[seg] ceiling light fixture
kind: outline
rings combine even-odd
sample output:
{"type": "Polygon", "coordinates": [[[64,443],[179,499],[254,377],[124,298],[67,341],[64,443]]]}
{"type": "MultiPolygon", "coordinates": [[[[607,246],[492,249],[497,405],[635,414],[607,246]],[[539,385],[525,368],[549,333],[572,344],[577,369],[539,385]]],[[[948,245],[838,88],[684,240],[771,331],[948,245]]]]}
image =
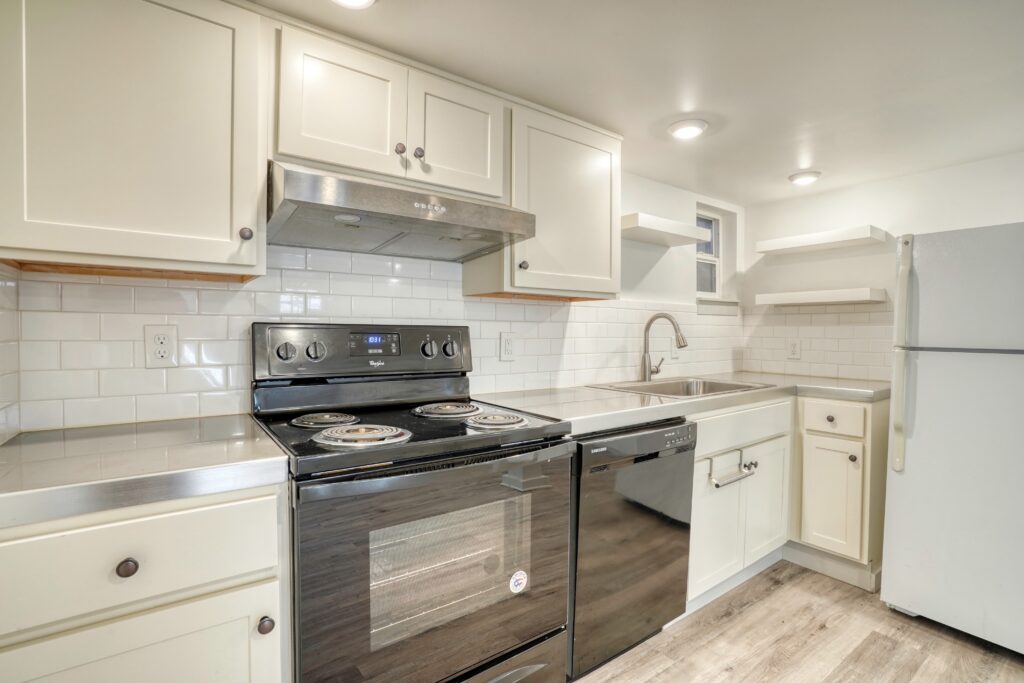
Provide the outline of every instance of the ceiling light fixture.
{"type": "Polygon", "coordinates": [[[690,139],[698,137],[707,129],[708,125],[707,121],[696,119],[677,121],[668,127],[668,132],[677,139],[690,139]]]}
{"type": "Polygon", "coordinates": [[[802,186],[809,185],[817,181],[820,177],[822,175],[820,171],[804,170],[789,176],[789,179],[793,184],[802,186]]]}
{"type": "Polygon", "coordinates": [[[374,4],[377,0],[332,0],[337,4],[348,9],[365,9],[374,4]]]}

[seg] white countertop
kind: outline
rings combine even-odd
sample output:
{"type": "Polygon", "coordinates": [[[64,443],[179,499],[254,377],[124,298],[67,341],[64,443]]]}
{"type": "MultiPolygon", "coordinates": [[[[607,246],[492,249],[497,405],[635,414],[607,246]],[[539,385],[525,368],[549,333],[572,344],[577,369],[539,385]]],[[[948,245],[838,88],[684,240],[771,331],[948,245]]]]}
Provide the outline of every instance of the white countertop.
{"type": "Polygon", "coordinates": [[[735,393],[689,398],[664,397],[595,387],[576,387],[493,393],[473,397],[479,400],[571,422],[573,435],[578,435],[700,413],[796,395],[830,399],[872,402],[889,398],[889,382],[797,376],[762,373],[735,372],[701,376],[706,378],[762,384],[763,388],[735,393]]]}
{"type": "Polygon", "coordinates": [[[274,484],[288,481],[288,457],[248,414],[21,433],[0,446],[0,528],[64,517],[102,509],[274,484]]]}

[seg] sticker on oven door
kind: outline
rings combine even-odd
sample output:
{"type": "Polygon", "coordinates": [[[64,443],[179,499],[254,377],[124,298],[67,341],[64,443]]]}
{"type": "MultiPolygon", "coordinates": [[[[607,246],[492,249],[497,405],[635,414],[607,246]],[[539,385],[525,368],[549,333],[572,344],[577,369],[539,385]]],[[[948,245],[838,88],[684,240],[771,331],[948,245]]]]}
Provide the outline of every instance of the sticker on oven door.
{"type": "Polygon", "coordinates": [[[522,570],[518,570],[511,576],[509,583],[509,588],[512,593],[517,594],[525,590],[528,580],[528,576],[526,572],[522,570]]]}

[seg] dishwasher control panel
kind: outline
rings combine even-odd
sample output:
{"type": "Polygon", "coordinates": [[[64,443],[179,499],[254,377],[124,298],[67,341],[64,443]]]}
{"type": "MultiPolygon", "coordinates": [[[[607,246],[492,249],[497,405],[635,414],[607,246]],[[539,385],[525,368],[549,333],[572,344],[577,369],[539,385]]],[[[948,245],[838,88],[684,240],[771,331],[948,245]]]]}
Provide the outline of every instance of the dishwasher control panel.
{"type": "Polygon", "coordinates": [[[606,435],[580,440],[580,453],[589,464],[596,464],[600,462],[610,462],[626,458],[635,458],[654,455],[664,452],[694,450],[697,436],[697,425],[680,420],[665,424],[639,426],[633,429],[606,435]]]}

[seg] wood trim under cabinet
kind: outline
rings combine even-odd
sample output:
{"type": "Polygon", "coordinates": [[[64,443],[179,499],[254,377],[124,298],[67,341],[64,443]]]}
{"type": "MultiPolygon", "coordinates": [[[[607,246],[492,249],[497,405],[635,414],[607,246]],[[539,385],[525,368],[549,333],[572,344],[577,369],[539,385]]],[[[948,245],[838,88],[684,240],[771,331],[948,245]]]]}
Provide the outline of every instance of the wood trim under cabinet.
{"type": "Polygon", "coordinates": [[[0,262],[23,272],[41,272],[83,275],[181,280],[194,280],[212,282],[222,282],[243,283],[258,277],[258,275],[227,274],[147,268],[91,265],[26,261],[11,259],[0,259],[0,262]]]}
{"type": "Polygon", "coordinates": [[[507,292],[493,292],[480,294],[464,295],[466,297],[494,298],[545,301],[568,302],[595,301],[605,301],[610,300],[605,298],[591,297],[574,297],[538,294],[507,292]]]}

